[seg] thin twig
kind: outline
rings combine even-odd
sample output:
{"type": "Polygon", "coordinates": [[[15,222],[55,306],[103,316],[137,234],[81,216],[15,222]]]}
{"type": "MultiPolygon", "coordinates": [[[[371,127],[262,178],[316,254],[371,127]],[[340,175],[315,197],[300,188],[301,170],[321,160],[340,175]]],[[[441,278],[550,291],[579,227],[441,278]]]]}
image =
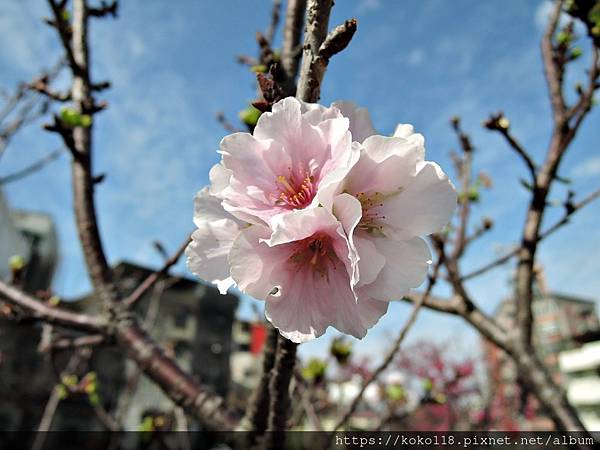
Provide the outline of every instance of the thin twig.
{"type": "Polygon", "coordinates": [[[163,276],[167,274],[170,268],[176,264],[184,252],[191,240],[191,235],[188,235],[187,239],[185,240],[170,258],[166,260],[161,269],[151,274],[141,283],[138,286],[128,297],[123,300],[124,305],[128,308],[130,308],[136,304],[151,287],[163,276]]]}
{"type": "Polygon", "coordinates": [[[30,175],[39,171],[45,167],[50,163],[55,160],[63,153],[64,149],[61,147],[49,153],[37,161],[28,166],[24,168],[7,175],[0,177],[0,186],[8,184],[12,182],[18,181],[30,175]]]}
{"type": "Polygon", "coordinates": [[[497,131],[502,135],[509,145],[521,158],[527,166],[532,182],[535,183],[537,175],[537,169],[532,157],[531,157],[527,151],[513,135],[510,131],[510,127],[507,120],[504,116],[502,112],[491,115],[489,119],[483,124],[486,128],[497,131]]]}
{"type": "Polygon", "coordinates": [[[271,21],[268,28],[265,33],[265,37],[268,42],[270,46],[272,46],[274,38],[280,19],[281,4],[281,0],[273,0],[273,4],[271,12],[271,21]]]}
{"type": "Polygon", "coordinates": [[[102,318],[75,313],[56,307],[51,306],[36,299],[7,284],[0,280],[0,299],[10,304],[18,306],[24,309],[28,316],[34,319],[43,321],[50,324],[64,326],[75,329],[89,331],[96,333],[103,331],[107,325],[106,321],[102,318]]]}

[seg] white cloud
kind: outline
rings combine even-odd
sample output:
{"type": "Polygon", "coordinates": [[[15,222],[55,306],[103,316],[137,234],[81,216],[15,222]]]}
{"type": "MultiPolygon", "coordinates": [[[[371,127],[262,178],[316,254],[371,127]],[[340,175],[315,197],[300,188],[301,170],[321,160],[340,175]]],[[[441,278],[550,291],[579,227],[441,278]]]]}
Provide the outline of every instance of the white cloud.
{"type": "Polygon", "coordinates": [[[572,171],[572,177],[589,177],[596,176],[600,175],[600,156],[593,156],[578,164],[572,171]]]}
{"type": "Polygon", "coordinates": [[[356,11],[357,14],[360,14],[378,10],[381,6],[381,0],[361,0],[357,6],[356,11]]]}
{"type": "MultiPolygon", "coordinates": [[[[534,13],[534,22],[537,29],[541,31],[545,30],[554,7],[554,3],[548,0],[543,0],[536,9],[534,13]]],[[[567,13],[561,11],[559,22],[559,27],[564,27],[571,19],[567,13]]],[[[584,25],[580,21],[575,21],[575,31],[580,35],[584,35],[586,34],[584,25]]]]}
{"type": "Polygon", "coordinates": [[[420,48],[415,48],[409,52],[407,59],[407,63],[411,66],[417,66],[421,65],[424,60],[425,55],[424,51],[420,48]]]}

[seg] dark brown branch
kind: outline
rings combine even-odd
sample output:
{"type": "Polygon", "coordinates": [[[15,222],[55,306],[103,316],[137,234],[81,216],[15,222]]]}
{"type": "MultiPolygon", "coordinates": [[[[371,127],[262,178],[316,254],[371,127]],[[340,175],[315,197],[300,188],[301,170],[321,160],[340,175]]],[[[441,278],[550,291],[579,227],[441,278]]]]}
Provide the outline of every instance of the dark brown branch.
{"type": "MultiPolygon", "coordinates": [[[[539,236],[539,241],[541,241],[549,236],[562,227],[570,222],[570,217],[585,206],[600,197],[600,188],[587,196],[579,202],[573,204],[567,209],[565,209],[565,213],[561,219],[560,219],[544,231],[539,236]]],[[[517,248],[512,251],[502,256],[467,274],[463,275],[461,279],[464,281],[477,277],[496,267],[503,265],[518,254],[520,248],[517,248]]]]}
{"type": "Polygon", "coordinates": [[[269,385],[275,361],[279,336],[279,331],[268,323],[268,335],[263,350],[263,359],[261,376],[258,384],[248,402],[245,416],[241,423],[241,428],[255,433],[260,436],[266,431],[268,424],[269,408],[270,400],[269,385]]]}
{"type": "Polygon", "coordinates": [[[286,75],[286,82],[284,87],[286,92],[293,92],[295,88],[295,80],[297,76],[300,58],[302,54],[302,48],[300,44],[306,6],[306,0],[288,0],[287,4],[281,56],[281,62],[283,70],[286,75]]]}
{"type": "Polygon", "coordinates": [[[116,18],[118,13],[118,0],[114,0],[109,3],[105,1],[101,1],[100,7],[88,8],[88,15],[93,17],[102,18],[106,16],[110,15],[114,18],[116,18]]]}
{"type": "Polygon", "coordinates": [[[13,173],[0,177],[0,186],[2,186],[14,182],[18,181],[44,168],[51,162],[55,160],[63,153],[64,149],[62,148],[58,148],[37,161],[28,166],[13,173]]]}
{"type": "Polygon", "coordinates": [[[461,257],[467,245],[467,232],[470,213],[470,200],[468,196],[469,189],[471,188],[472,174],[472,157],[474,148],[468,135],[461,128],[459,117],[454,117],[451,121],[451,125],[457,136],[462,150],[462,156],[456,156],[455,164],[457,165],[458,173],[461,185],[461,191],[459,200],[459,222],[454,242],[454,248],[451,257],[453,259],[457,259],[461,257]]]}
{"type": "Polygon", "coordinates": [[[319,48],[318,56],[328,62],[331,57],[345,49],[349,44],[357,28],[357,19],[350,19],[333,29],[327,36],[326,38],[319,48]]]}
{"type": "Polygon", "coordinates": [[[179,247],[171,257],[167,259],[161,269],[149,275],[127,298],[122,301],[127,308],[130,308],[138,302],[142,298],[145,293],[149,291],[161,277],[167,274],[170,268],[176,264],[184,252],[191,239],[191,234],[179,247]]]}
{"type": "Polygon", "coordinates": [[[509,145],[522,159],[526,165],[530,174],[531,180],[534,184],[537,176],[537,168],[532,158],[526,150],[511,133],[508,121],[505,117],[502,112],[496,114],[492,114],[488,120],[483,124],[487,129],[498,131],[503,136],[509,145]]]}
{"type": "Polygon", "coordinates": [[[590,69],[588,69],[588,81],[587,88],[581,91],[578,102],[567,112],[567,120],[574,121],[570,129],[570,134],[574,136],[584,119],[591,109],[593,104],[595,91],[600,88],[600,51],[597,47],[593,46],[592,51],[592,61],[590,69]]]}
{"type": "MultiPolygon", "coordinates": [[[[268,436],[268,440],[273,444],[278,444],[283,435],[278,433],[287,429],[287,422],[291,404],[289,393],[289,386],[294,370],[296,360],[297,344],[280,335],[279,338],[273,372],[270,382],[269,389],[270,404],[267,431],[271,432],[268,436]]],[[[280,448],[279,445],[268,445],[267,448],[280,448]]]]}
{"type": "MultiPolygon", "coordinates": [[[[98,227],[94,196],[94,180],[92,164],[92,123],[88,126],[75,126],[70,133],[62,133],[65,143],[72,151],[75,157],[72,164],[72,175],[76,221],[86,263],[94,288],[105,305],[110,309],[115,308],[119,295],[106,259],[98,227]]],[[[73,101],[73,110],[79,114],[93,114],[95,105],[90,80],[87,34],[88,12],[85,0],[73,0],[73,19],[70,25],[64,18],[60,5],[54,0],[48,0],[53,12],[57,30],[66,53],[73,77],[70,95],[73,101]]]]}
{"type": "Polygon", "coordinates": [[[58,32],[68,63],[72,71],[77,73],[81,72],[74,56],[71,44],[71,25],[68,20],[65,19],[64,13],[64,2],[53,0],[47,0],[52,11],[54,19],[53,19],[52,24],[58,32]]]}
{"type": "Polygon", "coordinates": [[[64,326],[75,329],[89,331],[96,333],[103,331],[107,325],[106,321],[102,318],[79,314],[68,311],[61,308],[51,306],[36,299],[7,284],[0,280],[0,298],[7,303],[23,308],[28,317],[46,322],[50,324],[64,326]]]}
{"type": "Polygon", "coordinates": [[[307,0],[306,23],[304,42],[304,48],[299,81],[296,96],[302,100],[309,102],[318,102],[320,95],[321,83],[327,66],[318,61],[318,53],[321,46],[327,36],[330,12],[333,5],[333,0],[307,0]]]}
{"type": "Polygon", "coordinates": [[[62,350],[75,348],[96,346],[107,342],[106,337],[101,334],[90,335],[75,337],[60,337],[52,340],[47,347],[39,348],[42,352],[50,350],[62,350]]]}
{"type": "Polygon", "coordinates": [[[215,114],[215,116],[217,120],[223,127],[227,132],[232,133],[240,132],[240,130],[235,127],[226,117],[224,113],[221,111],[215,114]]]}
{"type": "Polygon", "coordinates": [[[281,4],[281,0],[273,0],[273,4],[271,14],[271,21],[268,28],[265,33],[265,37],[270,46],[272,46],[274,38],[280,19],[281,4]]]}
{"type": "Polygon", "coordinates": [[[349,43],[356,30],[357,23],[355,19],[348,20],[343,24],[335,28],[331,33],[327,34],[327,27],[329,16],[325,17],[323,13],[324,9],[331,8],[332,0],[326,0],[321,2],[309,1],[307,9],[307,32],[305,36],[304,51],[301,73],[297,90],[306,93],[301,99],[308,102],[318,102],[320,95],[320,89],[323,78],[331,57],[345,48],[349,43]]]}
{"type": "Polygon", "coordinates": [[[147,376],[163,390],[173,401],[202,422],[208,429],[225,430],[232,430],[236,428],[237,421],[235,417],[225,409],[222,398],[201,387],[170,358],[164,354],[163,350],[151,339],[149,335],[132,320],[122,320],[118,323],[115,333],[120,348],[126,351],[129,358],[133,360],[147,376]]]}
{"type": "Polygon", "coordinates": [[[28,88],[34,91],[47,97],[51,100],[59,102],[66,102],[70,100],[71,96],[69,92],[62,92],[64,93],[54,91],[48,86],[47,81],[43,78],[38,78],[28,85],[28,88]]]}
{"type": "Polygon", "coordinates": [[[554,35],[558,25],[562,4],[562,0],[556,0],[551,16],[549,24],[543,37],[541,46],[546,80],[548,85],[555,123],[564,123],[565,118],[564,116],[566,107],[562,91],[562,86],[563,70],[559,62],[555,57],[554,40],[554,35]]]}

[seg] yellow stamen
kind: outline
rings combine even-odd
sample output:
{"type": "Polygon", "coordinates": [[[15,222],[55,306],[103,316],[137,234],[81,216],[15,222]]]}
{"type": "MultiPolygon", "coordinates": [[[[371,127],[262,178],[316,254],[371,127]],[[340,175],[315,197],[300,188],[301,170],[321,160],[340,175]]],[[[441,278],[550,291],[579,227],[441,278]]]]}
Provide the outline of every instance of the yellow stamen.
{"type": "Polygon", "coordinates": [[[285,176],[281,176],[281,175],[277,177],[279,183],[283,185],[291,194],[295,194],[296,193],[290,184],[285,176]]]}

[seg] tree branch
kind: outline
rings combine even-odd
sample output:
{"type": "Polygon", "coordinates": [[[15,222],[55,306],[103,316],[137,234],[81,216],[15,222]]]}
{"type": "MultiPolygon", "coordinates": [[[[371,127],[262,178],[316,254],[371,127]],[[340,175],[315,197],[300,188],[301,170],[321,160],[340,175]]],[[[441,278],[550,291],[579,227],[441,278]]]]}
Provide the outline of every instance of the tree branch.
{"type": "Polygon", "coordinates": [[[269,386],[274,365],[278,342],[279,331],[268,323],[268,335],[263,350],[263,359],[261,376],[258,384],[248,402],[245,415],[241,423],[241,428],[255,433],[260,436],[266,431],[268,424],[270,397],[269,386]]]}
{"type": "MultiPolygon", "coordinates": [[[[589,194],[579,202],[572,204],[566,208],[563,217],[556,222],[544,231],[540,233],[538,241],[542,241],[559,229],[570,222],[570,217],[585,206],[600,197],[600,189],[599,189],[589,194]]],[[[503,265],[518,254],[520,249],[517,248],[510,252],[461,277],[461,281],[465,281],[477,277],[496,267],[503,265]]]]}
{"type": "Polygon", "coordinates": [[[18,181],[42,169],[50,163],[55,160],[63,153],[64,149],[61,147],[49,153],[45,156],[28,166],[13,173],[0,177],[0,186],[8,184],[12,182],[18,181]]]}
{"type": "Polygon", "coordinates": [[[170,258],[166,260],[162,268],[159,270],[151,274],[141,283],[137,287],[128,297],[123,300],[123,304],[128,308],[133,307],[143,296],[150,289],[159,281],[161,277],[167,274],[170,268],[176,264],[184,252],[191,240],[191,235],[189,235],[185,241],[184,241],[170,258]]]}
{"type": "Polygon", "coordinates": [[[97,333],[102,332],[107,328],[107,323],[104,319],[87,315],[74,313],[60,308],[51,306],[36,299],[7,284],[0,280],[0,298],[10,304],[15,305],[23,309],[28,316],[36,320],[40,320],[50,324],[64,326],[70,328],[97,333]]]}
{"type": "Polygon", "coordinates": [[[543,37],[541,46],[545,76],[548,85],[555,123],[564,123],[566,107],[562,91],[562,68],[559,62],[555,57],[555,53],[553,39],[558,25],[562,4],[562,0],[556,0],[551,14],[549,23],[543,37]]]}
{"type": "Polygon", "coordinates": [[[286,75],[284,90],[287,92],[293,92],[295,88],[295,80],[297,76],[300,58],[302,54],[300,43],[304,21],[304,17],[306,6],[306,0],[288,0],[287,5],[281,55],[281,61],[283,70],[286,75]]]}
{"type": "Polygon", "coordinates": [[[273,4],[271,12],[271,21],[268,28],[265,33],[265,37],[268,42],[270,46],[272,46],[275,34],[280,20],[281,0],[273,0],[273,4]]]}
{"type": "Polygon", "coordinates": [[[526,165],[530,174],[531,180],[534,184],[537,176],[537,170],[534,161],[526,150],[517,140],[510,131],[509,123],[502,112],[496,114],[492,114],[488,120],[483,124],[487,129],[498,131],[503,136],[509,145],[522,159],[526,165]]]}

